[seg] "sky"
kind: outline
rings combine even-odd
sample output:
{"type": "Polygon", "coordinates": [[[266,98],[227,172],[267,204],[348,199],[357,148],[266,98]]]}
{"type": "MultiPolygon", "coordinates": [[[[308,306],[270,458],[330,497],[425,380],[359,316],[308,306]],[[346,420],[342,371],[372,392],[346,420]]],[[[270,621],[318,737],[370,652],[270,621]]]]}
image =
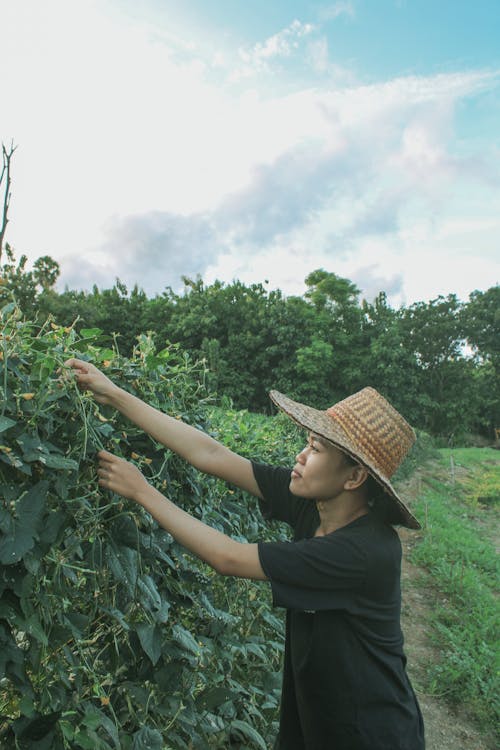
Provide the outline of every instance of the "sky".
{"type": "Polygon", "coordinates": [[[264,284],[287,294],[304,294],[306,276],[319,267],[353,281],[368,301],[384,290],[394,307],[453,293],[465,301],[474,289],[485,290],[500,280],[500,2],[493,0],[347,0],[310,2],[285,0],[0,0],[0,141],[18,145],[12,160],[12,195],[6,240],[31,262],[48,254],[61,265],[60,289],[110,288],[118,278],[130,288],[136,283],[151,296],[183,288],[182,277],[264,284]]]}

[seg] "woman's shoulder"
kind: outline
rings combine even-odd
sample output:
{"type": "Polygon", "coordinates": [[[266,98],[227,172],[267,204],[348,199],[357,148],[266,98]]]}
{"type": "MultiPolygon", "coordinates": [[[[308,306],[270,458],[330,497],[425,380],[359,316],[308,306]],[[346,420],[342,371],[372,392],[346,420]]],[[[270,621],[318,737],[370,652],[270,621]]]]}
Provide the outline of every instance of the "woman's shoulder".
{"type": "Polygon", "coordinates": [[[393,553],[400,554],[401,546],[399,535],[394,527],[380,519],[376,514],[369,512],[347,525],[339,529],[337,533],[350,538],[354,542],[361,544],[366,550],[373,549],[378,550],[382,549],[393,553]]]}

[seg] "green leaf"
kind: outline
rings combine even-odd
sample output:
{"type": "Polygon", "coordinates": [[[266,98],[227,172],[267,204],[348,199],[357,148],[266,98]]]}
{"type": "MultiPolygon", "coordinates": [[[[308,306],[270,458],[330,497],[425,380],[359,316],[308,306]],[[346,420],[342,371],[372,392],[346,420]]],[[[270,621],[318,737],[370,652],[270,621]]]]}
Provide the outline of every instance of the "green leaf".
{"type": "Polygon", "coordinates": [[[119,547],[113,542],[106,548],[106,554],[109,567],[116,581],[123,585],[128,591],[131,596],[133,596],[136,588],[138,569],[138,555],[137,551],[125,546],[119,547]]]}
{"type": "Polygon", "coordinates": [[[48,516],[44,519],[44,523],[39,533],[39,538],[42,543],[51,544],[56,540],[58,535],[66,520],[66,514],[61,510],[57,510],[49,513],[48,516]]]}
{"type": "Polygon", "coordinates": [[[2,432],[17,424],[17,422],[9,418],[4,416],[0,416],[0,432],[2,432]]]}
{"type": "Polygon", "coordinates": [[[39,456],[38,460],[49,468],[58,469],[70,470],[74,470],[78,469],[78,464],[75,460],[64,457],[57,454],[43,454],[39,456]]]}
{"type": "Polygon", "coordinates": [[[142,647],[154,666],[156,665],[161,655],[161,630],[157,625],[146,623],[141,623],[136,626],[136,630],[142,647]]]}
{"type": "Polygon", "coordinates": [[[34,485],[28,492],[21,497],[17,504],[16,510],[20,523],[24,528],[34,532],[40,521],[45,507],[48,488],[48,482],[44,480],[34,485]]]}
{"type": "Polygon", "coordinates": [[[261,734],[245,721],[241,720],[233,720],[231,724],[231,730],[235,730],[247,740],[251,741],[254,747],[260,748],[262,750],[267,750],[267,745],[261,734]]]}
{"type": "Polygon", "coordinates": [[[11,302],[4,306],[0,309],[0,315],[3,320],[5,320],[10,313],[11,313],[15,310],[17,306],[17,302],[11,302]]]}
{"type": "Polygon", "coordinates": [[[43,740],[51,731],[61,715],[60,710],[49,714],[43,715],[37,713],[31,717],[21,717],[12,723],[12,727],[15,735],[18,740],[35,742],[43,740]]]}
{"type": "Polygon", "coordinates": [[[0,504],[0,531],[4,534],[9,533],[14,523],[13,517],[7,508],[3,508],[0,504]]]}
{"type": "Polygon", "coordinates": [[[163,746],[163,740],[161,734],[155,729],[145,726],[135,733],[133,739],[132,750],[162,750],[163,746]]]}
{"type": "Polygon", "coordinates": [[[160,594],[153,579],[150,576],[144,575],[139,578],[137,583],[137,587],[139,591],[141,602],[144,607],[155,612],[161,610],[162,600],[160,594]]]}
{"type": "Polygon", "coordinates": [[[185,650],[197,656],[200,656],[200,646],[189,631],[180,625],[179,624],[175,624],[172,629],[172,633],[175,641],[185,650]]]}
{"type": "MultiPolygon", "coordinates": [[[[96,358],[96,361],[101,362],[108,360],[112,360],[116,354],[114,350],[107,348],[103,348],[98,351],[96,358]]],[[[99,329],[94,329],[97,330],[99,329]]]]}
{"type": "Polygon", "coordinates": [[[81,337],[86,339],[95,337],[103,333],[102,329],[98,328],[92,328],[88,329],[83,327],[80,331],[80,333],[81,337]]]}
{"type": "MultiPolygon", "coordinates": [[[[82,724],[91,732],[99,728],[103,727],[112,740],[114,747],[118,750],[120,749],[120,743],[117,728],[115,724],[103,711],[88,703],[87,702],[85,715],[82,724]]],[[[100,740],[101,744],[98,744],[97,747],[110,747],[105,741],[100,740]]],[[[91,746],[96,748],[96,745],[91,746]]]]}
{"type": "Polygon", "coordinates": [[[86,712],[82,722],[84,726],[90,729],[95,729],[102,725],[102,719],[103,715],[101,711],[94,707],[91,707],[86,710],[86,712]]]}
{"type": "Polygon", "coordinates": [[[43,480],[30,489],[18,502],[16,508],[16,516],[11,524],[9,529],[0,540],[0,563],[11,565],[20,561],[28,551],[33,548],[35,540],[38,536],[38,529],[45,506],[48,483],[43,480]]]}
{"type": "Polygon", "coordinates": [[[212,711],[226,702],[235,700],[238,696],[238,692],[222,687],[212,687],[207,689],[197,697],[196,702],[201,709],[212,711]]]}
{"type": "Polygon", "coordinates": [[[124,615],[119,609],[113,608],[108,608],[102,607],[101,610],[102,612],[107,614],[118,622],[122,628],[126,631],[130,630],[130,626],[126,619],[124,615]]]}
{"type": "Polygon", "coordinates": [[[30,475],[31,471],[31,468],[25,464],[23,462],[18,456],[12,453],[4,453],[2,450],[0,453],[0,460],[8,465],[20,470],[24,473],[30,475]]]}
{"type": "MultiPolygon", "coordinates": [[[[96,750],[96,744],[94,738],[89,737],[87,733],[82,731],[78,731],[74,737],[74,742],[76,743],[76,747],[82,750],[96,750]]],[[[102,747],[102,744],[99,746],[102,747]]]]}
{"type": "Polygon", "coordinates": [[[89,624],[90,617],[80,612],[67,612],[64,619],[65,624],[67,623],[70,628],[75,639],[81,639],[89,624]]]}
{"type": "Polygon", "coordinates": [[[19,709],[21,714],[28,717],[32,717],[36,713],[35,709],[35,705],[32,696],[24,695],[21,699],[19,703],[19,709]]]}
{"type": "Polygon", "coordinates": [[[25,623],[24,627],[27,633],[32,636],[40,643],[45,646],[49,645],[48,644],[48,637],[36,615],[32,615],[25,623]]]}

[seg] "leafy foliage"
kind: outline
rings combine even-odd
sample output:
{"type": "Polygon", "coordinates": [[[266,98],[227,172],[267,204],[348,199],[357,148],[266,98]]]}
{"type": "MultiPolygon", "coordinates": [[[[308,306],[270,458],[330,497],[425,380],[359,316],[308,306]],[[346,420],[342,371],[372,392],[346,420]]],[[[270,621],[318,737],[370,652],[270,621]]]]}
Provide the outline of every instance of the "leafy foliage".
{"type": "MultiPolygon", "coordinates": [[[[137,462],[155,485],[190,511],[233,536],[255,538],[263,535],[255,503],[211,477],[204,478],[109,409],[102,408],[57,372],[69,355],[92,359],[116,381],[150,403],[197,426],[210,430],[207,414],[213,407],[205,385],[206,371],[174,346],[157,352],[149,336],[141,336],[130,360],[108,347],[99,329],[64,328],[49,322],[40,329],[23,320],[14,304],[1,309],[0,374],[2,397],[0,427],[0,745],[23,748],[95,748],[176,748],[265,747],[275,734],[284,625],[272,610],[269,592],[263,584],[219,577],[177,545],[143,510],[97,489],[94,454],[102,446],[137,462]]],[[[271,437],[260,457],[270,459],[284,448],[271,437]]]]}
{"type": "Polygon", "coordinates": [[[484,292],[474,291],[466,304],[452,294],[398,309],[391,308],[382,290],[373,302],[359,301],[360,292],[352,282],[320,268],[307,275],[304,297],[285,297],[279,290],[269,291],[264,283],[247,286],[240,282],[204,284],[201,278],[184,278],[185,290],[179,295],[169,288],[150,300],[136,284],[130,291],[118,278],[112,289],[56,293],[53,287],[59,273],[59,265],[48,256],[37,259],[31,272],[27,270],[25,256],[16,264],[12,249],[6,246],[8,261],[0,270],[0,304],[14,297],[27,317],[44,322],[49,314],[60,326],[73,326],[79,331],[98,327],[114,337],[115,344],[125,356],[131,356],[138,335],[152,330],[160,347],[176,342],[195,359],[206,359],[208,383],[217,393],[230,397],[237,408],[269,413],[268,389],[275,388],[321,409],[369,384],[379,390],[419,429],[459,444],[468,433],[478,433],[492,440],[500,419],[500,380],[498,284],[484,292]]]}
{"type": "Polygon", "coordinates": [[[498,321],[494,309],[497,286],[484,293],[475,292],[465,306],[453,294],[397,310],[390,307],[382,291],[373,303],[359,302],[359,290],[348,280],[321,269],[308,274],[305,297],[287,297],[260,284],[246,286],[237,281],[227,285],[217,281],[208,287],[200,280],[185,279],[185,292],[179,296],[170,290],[150,301],[135,288],[130,294],[117,282],[115,289],[90,294],[67,292],[57,297],[46,293],[41,306],[65,326],[80,314],[84,326],[97,326],[120,334],[120,346],[126,354],[140,331],[153,330],[159,342],[175,342],[197,358],[206,358],[210,384],[219,393],[230,397],[237,408],[268,412],[267,391],[272,387],[322,409],[368,384],[380,390],[419,429],[459,441],[466,432],[479,432],[492,437],[500,415],[498,360],[498,321]]]}

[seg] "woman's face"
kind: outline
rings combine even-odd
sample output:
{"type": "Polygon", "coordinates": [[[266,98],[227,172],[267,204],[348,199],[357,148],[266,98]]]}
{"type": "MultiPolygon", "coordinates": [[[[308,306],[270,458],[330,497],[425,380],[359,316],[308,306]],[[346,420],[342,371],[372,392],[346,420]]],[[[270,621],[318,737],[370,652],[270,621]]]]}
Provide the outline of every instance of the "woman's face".
{"type": "Polygon", "coordinates": [[[295,495],[320,501],[332,499],[344,491],[344,484],[352,474],[353,466],[346,458],[345,454],[334,446],[311,432],[308,437],[308,443],[296,458],[296,463],[291,474],[290,491],[295,495]]]}

